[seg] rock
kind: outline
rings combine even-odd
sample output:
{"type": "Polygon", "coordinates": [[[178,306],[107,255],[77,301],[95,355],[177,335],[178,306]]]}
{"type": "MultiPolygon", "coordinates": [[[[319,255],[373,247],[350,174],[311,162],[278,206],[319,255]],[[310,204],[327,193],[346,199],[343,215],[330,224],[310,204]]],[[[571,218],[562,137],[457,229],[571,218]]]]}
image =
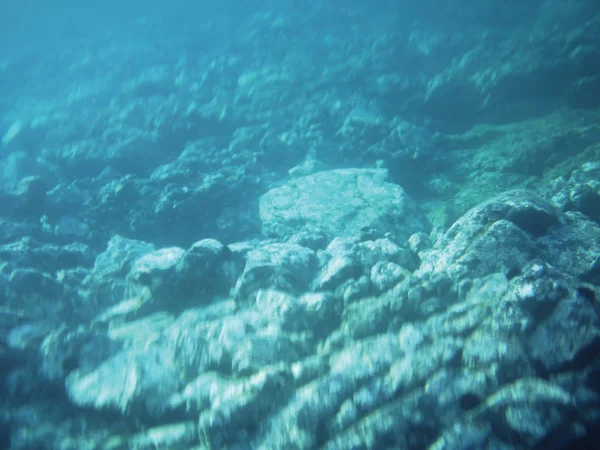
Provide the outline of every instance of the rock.
{"type": "Polygon", "coordinates": [[[397,264],[390,262],[382,262],[377,263],[372,267],[370,280],[377,293],[380,293],[391,288],[411,273],[397,264]]]}
{"type": "Polygon", "coordinates": [[[97,256],[92,269],[84,281],[85,291],[83,295],[92,303],[101,309],[112,306],[125,298],[126,277],[136,260],[154,250],[154,245],[145,242],[126,238],[116,235],[111,238],[106,249],[97,256]]]}
{"type": "Polygon", "coordinates": [[[22,179],[18,185],[15,193],[18,206],[17,207],[18,214],[22,215],[38,217],[42,215],[46,207],[45,203],[46,199],[46,184],[44,180],[38,176],[30,176],[22,179]]]}
{"type": "Polygon", "coordinates": [[[303,332],[310,335],[320,336],[325,335],[339,323],[341,308],[340,301],[331,295],[322,292],[318,293],[307,293],[297,298],[281,292],[268,290],[262,290],[257,293],[256,304],[259,311],[267,317],[271,325],[279,325],[282,330],[290,332],[303,332]]]}
{"type": "Polygon", "coordinates": [[[165,396],[178,389],[180,381],[177,372],[177,366],[173,364],[173,353],[158,345],[154,345],[144,349],[123,351],[108,359],[92,371],[84,371],[76,369],[67,376],[66,385],[67,392],[71,401],[77,405],[123,412],[134,409],[140,415],[153,414],[154,409],[158,407],[165,396]]]}
{"type": "Polygon", "coordinates": [[[186,251],[178,262],[176,268],[178,280],[177,284],[186,290],[180,294],[190,300],[195,299],[200,301],[218,293],[227,295],[237,275],[235,268],[230,265],[226,267],[225,263],[229,260],[229,249],[218,241],[214,239],[204,239],[195,243],[186,251]]]}
{"type": "Polygon", "coordinates": [[[72,216],[62,216],[57,222],[54,228],[55,235],[61,240],[66,241],[78,240],[84,242],[86,241],[90,232],[90,228],[83,222],[72,216]]]}
{"type": "Polygon", "coordinates": [[[106,250],[98,255],[95,261],[93,269],[90,276],[104,279],[113,278],[123,278],[129,273],[135,262],[137,260],[144,255],[152,252],[155,248],[152,244],[137,240],[129,239],[116,235],[109,240],[106,250]]]}
{"type": "Polygon", "coordinates": [[[246,265],[233,290],[233,296],[240,305],[252,304],[259,290],[268,288],[280,290],[293,294],[306,292],[316,274],[317,262],[315,253],[310,249],[294,244],[280,244],[274,243],[259,247],[248,252],[246,265]]]}
{"type": "Polygon", "coordinates": [[[7,307],[26,312],[29,317],[43,320],[74,321],[87,320],[95,314],[94,305],[82,302],[82,293],[81,284],[93,260],[94,253],[86,244],[76,243],[60,246],[52,244],[42,244],[33,239],[24,238],[19,241],[0,247],[0,257],[4,261],[3,270],[8,281],[7,287],[4,291],[4,303],[7,307]]]}
{"type": "Polygon", "coordinates": [[[430,239],[425,233],[419,232],[411,235],[408,241],[411,250],[414,254],[418,254],[423,251],[431,248],[432,244],[430,239]]]}
{"type": "MultiPolygon", "coordinates": [[[[133,313],[137,316],[153,313],[164,309],[176,312],[200,303],[209,303],[215,300],[215,296],[222,295],[228,292],[235,278],[236,270],[233,264],[228,264],[233,254],[224,246],[214,239],[205,239],[194,244],[186,251],[178,247],[171,247],[147,252],[133,262],[128,261],[126,265],[131,267],[126,277],[126,283],[117,285],[123,293],[123,301],[104,314],[102,320],[133,313]]],[[[143,246],[138,248],[142,253],[149,248],[143,246]]],[[[117,240],[114,245],[119,245],[117,240]]]]}
{"type": "MultiPolygon", "coordinates": [[[[443,431],[439,439],[429,446],[430,450],[453,449],[460,449],[467,445],[475,447],[483,446],[492,441],[495,447],[502,448],[509,439],[514,442],[515,433],[519,438],[520,448],[530,448],[540,444],[545,436],[552,435],[555,429],[560,426],[571,425],[569,417],[573,416],[574,410],[573,406],[574,398],[558,385],[538,378],[527,378],[504,387],[473,413],[464,418],[466,422],[459,430],[457,426],[450,426],[443,431]],[[551,409],[553,420],[543,420],[540,416],[540,408],[551,409]],[[497,423],[496,420],[503,420],[507,427],[499,430],[492,429],[491,423],[497,423]],[[479,419],[482,417],[489,417],[483,424],[479,419]]],[[[562,439],[554,440],[560,444],[564,443],[562,439]]]]}
{"type": "Polygon", "coordinates": [[[86,330],[82,328],[71,330],[65,327],[47,333],[40,346],[42,361],[41,367],[44,378],[50,381],[64,383],[70,373],[76,370],[88,373],[98,368],[106,360],[121,351],[121,343],[112,340],[107,335],[100,332],[86,330]]]}
{"type": "Polygon", "coordinates": [[[572,173],[570,178],[566,187],[566,195],[568,195],[569,203],[568,207],[576,210],[586,215],[595,222],[600,223],[600,163],[583,163],[583,165],[572,173]]]}
{"type": "Polygon", "coordinates": [[[376,238],[372,240],[359,241],[359,238],[334,238],[323,252],[318,252],[321,260],[321,269],[314,283],[317,289],[334,290],[364,276],[370,277],[373,282],[371,286],[375,286],[380,291],[391,287],[401,278],[401,274],[406,273],[406,268],[413,269],[417,267],[415,256],[407,249],[398,246],[387,238],[376,238]],[[392,276],[393,280],[383,273],[390,275],[393,271],[398,276],[392,276]],[[383,278],[389,278],[385,282],[383,278]]]}
{"type": "Polygon", "coordinates": [[[555,227],[545,236],[537,240],[540,244],[539,256],[542,260],[547,261],[562,272],[587,281],[600,255],[600,225],[596,222],[591,220],[583,214],[578,212],[566,212],[562,218],[562,226],[555,227]]]}
{"type": "Polygon", "coordinates": [[[428,221],[416,204],[399,186],[386,181],[387,174],[385,170],[355,169],[341,169],[317,173],[295,179],[281,187],[272,189],[260,198],[260,215],[265,236],[283,238],[303,231],[324,233],[330,241],[335,237],[346,237],[356,235],[366,226],[392,233],[400,241],[406,239],[413,233],[421,231],[428,232],[430,228],[428,221]]]}
{"type": "Polygon", "coordinates": [[[82,243],[74,243],[63,245],[43,244],[34,239],[28,237],[24,237],[18,241],[0,247],[0,257],[9,264],[9,267],[18,268],[30,268],[37,271],[52,274],[64,269],[71,269],[79,267],[88,267],[92,265],[95,254],[88,246],[82,243]]]}
{"type": "Polygon", "coordinates": [[[295,244],[312,249],[314,251],[325,248],[328,243],[327,236],[320,230],[312,232],[305,230],[291,236],[286,242],[290,244],[295,244]]]}
{"type": "Polygon", "coordinates": [[[359,268],[353,259],[347,255],[338,256],[331,257],[319,273],[316,282],[316,287],[319,289],[331,290],[342,284],[344,282],[353,279],[359,275],[359,268]]]}
{"type": "Polygon", "coordinates": [[[347,335],[357,339],[363,338],[386,332],[391,322],[391,305],[392,299],[388,296],[383,296],[379,297],[366,297],[349,305],[344,309],[341,327],[341,330],[347,335]]]}
{"type": "MultiPolygon", "coordinates": [[[[600,355],[600,319],[593,305],[573,291],[568,291],[563,287],[564,291],[561,298],[552,302],[552,312],[546,310],[544,316],[538,315],[538,326],[528,343],[529,351],[532,358],[541,366],[541,374],[567,370],[580,370],[586,365],[589,358],[594,358],[600,355]]],[[[532,296],[543,296],[543,292],[533,289],[532,296]]]]}
{"type": "Polygon", "coordinates": [[[161,298],[169,296],[174,288],[176,268],[185,253],[184,250],[178,247],[169,247],[158,249],[146,254],[136,260],[127,276],[128,281],[138,288],[148,288],[154,297],[161,298]]]}
{"type": "Polygon", "coordinates": [[[63,292],[61,284],[53,277],[45,273],[33,269],[25,268],[23,269],[19,268],[12,271],[9,280],[11,288],[17,296],[33,298],[35,300],[58,300],[63,292]]]}
{"type": "Polygon", "coordinates": [[[259,371],[263,368],[282,362],[286,364],[289,364],[300,359],[304,352],[300,351],[305,347],[300,342],[295,342],[286,335],[257,334],[245,336],[242,341],[237,343],[231,353],[231,371],[237,376],[246,376],[259,371]]]}
{"type": "Polygon", "coordinates": [[[158,447],[173,448],[179,448],[188,447],[198,439],[197,430],[197,424],[192,421],[188,421],[166,425],[152,427],[131,437],[128,441],[128,447],[141,450],[148,449],[154,449],[158,447]]]}
{"type": "Polygon", "coordinates": [[[539,247],[538,239],[550,232],[551,228],[559,225],[559,216],[552,205],[530,193],[519,191],[511,191],[500,195],[473,208],[457,221],[452,226],[434,246],[431,251],[422,253],[423,263],[419,272],[446,272],[455,282],[467,277],[476,278],[500,271],[507,273],[525,265],[531,258],[535,258],[539,247]]]}
{"type": "Polygon", "coordinates": [[[343,299],[345,304],[349,304],[356,300],[367,297],[370,291],[370,279],[366,276],[362,276],[356,280],[350,280],[346,283],[340,286],[341,290],[341,295],[343,299]]]}
{"type": "Polygon", "coordinates": [[[269,413],[276,410],[277,399],[285,398],[290,395],[293,385],[293,377],[289,369],[285,367],[273,367],[264,369],[249,377],[230,382],[227,386],[220,389],[214,389],[210,398],[211,407],[201,411],[198,422],[198,430],[200,438],[200,445],[205,448],[224,448],[227,442],[238,441],[248,445],[247,436],[254,431],[256,417],[268,417],[269,413]]]}
{"type": "Polygon", "coordinates": [[[595,190],[588,186],[581,186],[581,187],[574,189],[570,192],[570,200],[574,208],[598,223],[600,223],[600,192],[599,194],[600,189],[595,190]]]}
{"type": "Polygon", "coordinates": [[[81,210],[81,205],[85,204],[86,200],[86,186],[82,186],[82,183],[74,183],[76,182],[67,184],[65,183],[58,184],[46,192],[46,199],[48,206],[48,212],[51,212],[53,216],[64,214],[67,215],[69,214],[74,215],[79,214],[81,210]]]}
{"type": "Polygon", "coordinates": [[[380,238],[376,239],[363,241],[357,244],[354,250],[356,260],[359,261],[364,270],[368,273],[374,265],[386,262],[392,262],[402,267],[407,270],[412,271],[418,267],[418,262],[414,255],[405,247],[399,246],[387,238],[380,238]]]}

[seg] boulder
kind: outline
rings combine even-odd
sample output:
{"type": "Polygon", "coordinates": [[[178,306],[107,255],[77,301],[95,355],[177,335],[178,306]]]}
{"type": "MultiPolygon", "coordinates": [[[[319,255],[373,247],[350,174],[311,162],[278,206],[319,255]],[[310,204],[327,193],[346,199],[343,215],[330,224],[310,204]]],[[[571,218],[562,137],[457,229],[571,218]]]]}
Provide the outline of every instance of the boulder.
{"type": "Polygon", "coordinates": [[[380,169],[340,169],[321,172],[294,179],[280,187],[272,189],[263,195],[260,200],[260,212],[263,234],[269,237],[284,238],[303,231],[322,231],[328,238],[354,236],[367,227],[378,229],[384,232],[390,232],[400,240],[404,240],[416,232],[429,232],[430,225],[425,215],[400,186],[387,181],[387,171],[380,169]]]}

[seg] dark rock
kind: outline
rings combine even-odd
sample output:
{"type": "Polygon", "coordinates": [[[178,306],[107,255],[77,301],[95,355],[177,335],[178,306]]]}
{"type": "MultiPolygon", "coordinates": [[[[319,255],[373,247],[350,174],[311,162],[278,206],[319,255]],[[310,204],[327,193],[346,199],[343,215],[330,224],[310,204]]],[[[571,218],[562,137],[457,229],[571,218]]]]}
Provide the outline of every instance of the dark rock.
{"type": "Polygon", "coordinates": [[[176,269],[179,278],[178,285],[186,291],[179,294],[186,297],[190,300],[199,299],[217,294],[227,294],[233,285],[232,279],[235,274],[231,273],[227,274],[224,266],[230,257],[228,248],[219,242],[213,239],[205,239],[195,243],[189,248],[178,262],[176,269]]]}
{"type": "Polygon", "coordinates": [[[459,398],[459,405],[462,410],[467,411],[475,408],[484,400],[480,396],[472,392],[468,392],[464,394],[459,398]]]}
{"type": "Polygon", "coordinates": [[[555,227],[545,236],[537,240],[541,244],[539,256],[552,264],[565,273],[581,279],[587,281],[594,277],[596,262],[600,253],[600,225],[581,213],[568,211],[562,216],[563,225],[555,227]]]}
{"type": "Polygon", "coordinates": [[[547,373],[562,370],[567,368],[581,370],[581,367],[567,366],[578,359],[578,355],[585,355],[580,364],[586,365],[600,354],[600,320],[592,304],[579,296],[572,294],[563,298],[557,303],[549,316],[543,320],[529,342],[531,354],[547,373]],[[594,349],[591,355],[587,349],[594,349]]]}
{"type": "Polygon", "coordinates": [[[586,215],[591,219],[599,223],[600,223],[600,195],[598,191],[588,186],[584,185],[571,192],[570,199],[574,208],[586,215]]]}
{"type": "Polygon", "coordinates": [[[499,271],[509,273],[522,266],[538,253],[538,240],[549,233],[551,229],[558,229],[559,217],[551,204],[529,193],[512,191],[485,202],[472,209],[455,223],[434,246],[432,250],[422,254],[423,263],[420,270],[426,271],[447,272],[455,282],[467,276],[479,277],[499,271]]]}

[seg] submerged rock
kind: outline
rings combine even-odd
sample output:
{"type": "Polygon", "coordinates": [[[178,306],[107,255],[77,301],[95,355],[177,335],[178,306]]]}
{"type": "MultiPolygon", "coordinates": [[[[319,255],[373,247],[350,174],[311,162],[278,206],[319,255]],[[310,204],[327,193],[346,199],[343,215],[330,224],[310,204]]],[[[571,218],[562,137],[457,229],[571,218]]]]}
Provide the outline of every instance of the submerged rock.
{"type": "Polygon", "coordinates": [[[430,224],[415,202],[408,196],[400,186],[386,181],[387,171],[378,169],[340,169],[317,173],[294,179],[281,187],[272,189],[260,198],[260,215],[263,226],[263,233],[270,237],[286,237],[302,231],[322,231],[330,240],[337,236],[346,237],[359,234],[362,228],[369,227],[392,233],[401,241],[407,239],[411,234],[421,231],[429,232],[430,224]]]}
{"type": "Polygon", "coordinates": [[[272,288],[295,294],[307,291],[317,271],[317,259],[314,251],[296,244],[288,244],[272,243],[251,250],[247,253],[244,271],[238,279],[232,293],[233,297],[242,305],[252,303],[260,289],[272,288]]]}
{"type": "Polygon", "coordinates": [[[474,207],[454,223],[435,245],[431,251],[422,253],[423,261],[420,272],[446,272],[455,282],[467,277],[476,278],[500,271],[508,273],[525,265],[527,261],[535,258],[540,246],[538,240],[560,224],[558,213],[550,203],[528,192],[510,191],[474,207]]]}

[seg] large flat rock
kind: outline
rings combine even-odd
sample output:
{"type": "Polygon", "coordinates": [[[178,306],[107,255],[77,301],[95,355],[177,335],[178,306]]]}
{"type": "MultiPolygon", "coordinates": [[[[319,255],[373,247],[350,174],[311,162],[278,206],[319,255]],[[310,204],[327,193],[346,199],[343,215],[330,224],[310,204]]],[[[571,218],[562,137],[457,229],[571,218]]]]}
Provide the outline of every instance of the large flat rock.
{"type": "Polygon", "coordinates": [[[406,239],[413,233],[421,231],[426,232],[430,231],[430,224],[422,211],[400,186],[387,181],[387,171],[382,169],[340,169],[316,173],[295,179],[280,187],[272,189],[260,198],[260,212],[263,234],[268,237],[284,238],[302,231],[314,232],[319,231],[331,239],[337,236],[350,236],[358,234],[365,226],[392,233],[399,239],[406,239]]]}

